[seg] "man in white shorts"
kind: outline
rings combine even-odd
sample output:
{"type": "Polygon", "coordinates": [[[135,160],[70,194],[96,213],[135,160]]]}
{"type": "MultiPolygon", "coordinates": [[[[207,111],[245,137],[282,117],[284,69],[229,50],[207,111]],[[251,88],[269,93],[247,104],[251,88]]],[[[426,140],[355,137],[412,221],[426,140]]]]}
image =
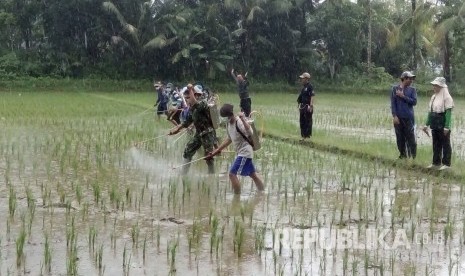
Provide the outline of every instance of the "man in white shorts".
{"type": "Polygon", "coordinates": [[[241,194],[241,186],[237,175],[246,176],[250,176],[253,180],[258,190],[263,192],[264,186],[263,182],[256,172],[254,165],[252,161],[253,157],[253,149],[251,143],[251,138],[247,138],[254,134],[252,129],[246,120],[245,114],[242,112],[237,115],[239,116],[234,116],[233,105],[229,104],[224,104],[220,110],[220,116],[228,118],[228,122],[226,128],[228,136],[219,147],[208,155],[212,157],[221,152],[225,148],[232,143],[237,154],[236,158],[229,171],[229,177],[235,194],[241,194]]]}

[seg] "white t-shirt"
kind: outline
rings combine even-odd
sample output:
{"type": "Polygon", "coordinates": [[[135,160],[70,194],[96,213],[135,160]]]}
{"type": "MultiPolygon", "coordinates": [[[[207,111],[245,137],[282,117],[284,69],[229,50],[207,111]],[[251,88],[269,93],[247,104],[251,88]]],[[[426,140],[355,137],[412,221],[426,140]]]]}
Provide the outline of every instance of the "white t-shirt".
{"type": "Polygon", "coordinates": [[[236,125],[237,121],[237,126],[241,132],[243,134],[247,137],[249,137],[254,133],[251,127],[248,133],[246,130],[240,118],[236,117],[236,120],[233,124],[228,121],[227,128],[227,132],[228,136],[231,140],[235,148],[237,155],[248,158],[253,158],[253,149],[251,145],[245,140],[241,134],[237,132],[236,125]]]}

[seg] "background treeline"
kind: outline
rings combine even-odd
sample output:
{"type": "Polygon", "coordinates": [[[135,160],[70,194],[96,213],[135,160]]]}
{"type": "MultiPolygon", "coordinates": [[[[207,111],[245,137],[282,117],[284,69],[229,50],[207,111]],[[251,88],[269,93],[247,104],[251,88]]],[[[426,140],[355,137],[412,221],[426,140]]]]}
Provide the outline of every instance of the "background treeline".
{"type": "Polygon", "coordinates": [[[454,85],[465,85],[465,5],[463,0],[439,0],[434,2],[387,0],[360,0],[356,2],[341,0],[312,1],[312,0],[159,0],[145,2],[140,0],[1,0],[0,5],[0,80],[12,80],[25,77],[55,77],[121,79],[162,79],[183,80],[190,79],[217,82],[230,78],[229,70],[247,71],[258,82],[270,81],[294,83],[300,72],[309,71],[318,79],[340,84],[363,84],[367,81],[383,83],[392,81],[392,76],[398,77],[403,70],[414,70],[420,77],[429,78],[435,75],[443,75],[454,85]]]}

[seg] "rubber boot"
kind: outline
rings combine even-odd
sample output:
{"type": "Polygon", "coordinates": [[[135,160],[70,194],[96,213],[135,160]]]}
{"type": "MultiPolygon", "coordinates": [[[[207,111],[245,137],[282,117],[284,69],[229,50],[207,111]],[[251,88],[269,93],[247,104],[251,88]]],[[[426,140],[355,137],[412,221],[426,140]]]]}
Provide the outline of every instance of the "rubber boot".
{"type": "Polygon", "coordinates": [[[190,161],[191,163],[192,159],[184,158],[183,160],[183,164],[184,164],[188,163],[190,164],[188,164],[183,166],[182,169],[182,175],[187,175],[188,172],[191,164],[189,163],[190,161]]]}
{"type": "Polygon", "coordinates": [[[208,160],[206,161],[208,169],[208,174],[213,174],[215,173],[214,160],[212,159],[213,160],[208,160]]]}

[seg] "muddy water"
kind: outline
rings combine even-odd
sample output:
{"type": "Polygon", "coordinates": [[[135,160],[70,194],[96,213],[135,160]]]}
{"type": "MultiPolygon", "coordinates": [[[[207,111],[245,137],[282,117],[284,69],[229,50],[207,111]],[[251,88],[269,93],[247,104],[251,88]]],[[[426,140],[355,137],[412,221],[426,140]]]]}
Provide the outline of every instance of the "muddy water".
{"type": "Polygon", "coordinates": [[[241,197],[233,196],[226,172],[235,154],[226,151],[216,160],[217,174],[207,175],[204,161],[194,162],[187,177],[180,176],[178,167],[182,161],[182,150],[188,137],[162,138],[143,143],[136,147],[132,143],[162,134],[161,129],[146,128],[148,120],[123,128],[127,121],[114,119],[103,124],[93,121],[72,122],[63,129],[54,128],[54,136],[35,128],[33,138],[24,136],[24,129],[11,129],[2,136],[0,167],[2,174],[0,181],[0,274],[37,275],[41,273],[53,275],[75,274],[82,275],[162,275],[170,274],[225,275],[287,275],[302,274],[325,275],[359,274],[380,275],[387,273],[395,275],[408,274],[460,275],[465,272],[462,250],[464,226],[462,191],[460,183],[450,183],[445,174],[435,178],[331,154],[313,151],[308,148],[265,140],[263,149],[256,153],[255,163],[266,183],[266,193],[257,193],[250,179],[242,178],[243,189],[241,197]],[[21,232],[25,233],[24,256],[18,259],[17,255],[21,232]],[[48,267],[47,254],[51,255],[48,267]]]}

